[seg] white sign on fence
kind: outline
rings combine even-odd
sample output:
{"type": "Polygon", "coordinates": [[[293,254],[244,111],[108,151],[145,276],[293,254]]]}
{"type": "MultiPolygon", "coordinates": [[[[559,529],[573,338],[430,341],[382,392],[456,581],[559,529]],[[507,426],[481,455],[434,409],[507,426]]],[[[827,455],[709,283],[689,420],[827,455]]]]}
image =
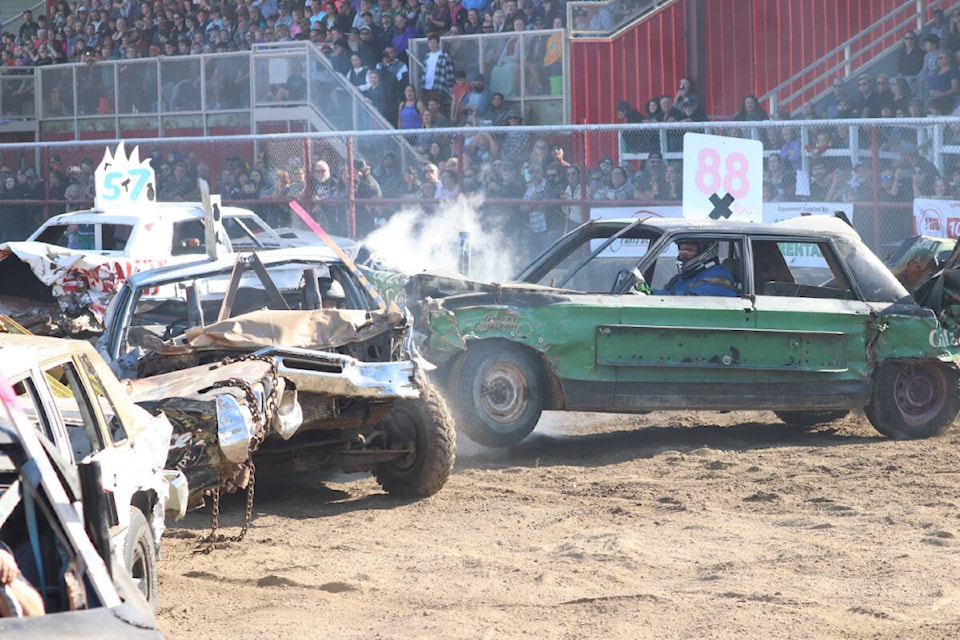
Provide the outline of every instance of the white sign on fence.
{"type": "Polygon", "coordinates": [[[960,201],[950,200],[924,199],[915,199],[913,209],[915,234],[943,238],[960,238],[960,201]]]}

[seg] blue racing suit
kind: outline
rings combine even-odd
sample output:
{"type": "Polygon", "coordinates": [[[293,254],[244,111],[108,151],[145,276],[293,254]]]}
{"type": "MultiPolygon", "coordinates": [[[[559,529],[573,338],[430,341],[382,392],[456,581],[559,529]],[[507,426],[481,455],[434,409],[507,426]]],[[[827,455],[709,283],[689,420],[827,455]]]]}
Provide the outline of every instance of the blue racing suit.
{"type": "Polygon", "coordinates": [[[678,295],[724,296],[733,297],[738,295],[734,278],[728,269],[718,263],[686,279],[678,274],[668,283],[664,289],[653,290],[653,294],[678,295]]]}

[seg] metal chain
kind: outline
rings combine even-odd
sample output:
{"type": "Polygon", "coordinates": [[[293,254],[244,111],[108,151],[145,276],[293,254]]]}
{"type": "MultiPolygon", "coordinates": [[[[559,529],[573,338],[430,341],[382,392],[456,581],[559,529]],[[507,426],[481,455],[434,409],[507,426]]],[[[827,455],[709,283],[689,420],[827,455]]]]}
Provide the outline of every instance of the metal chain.
{"type": "Polygon", "coordinates": [[[242,541],[247,533],[252,519],[255,485],[255,466],[251,456],[260,446],[266,433],[267,421],[277,415],[278,406],[277,398],[278,384],[278,362],[272,357],[249,354],[235,358],[227,358],[210,368],[214,369],[235,362],[246,360],[259,360],[269,363],[271,368],[271,392],[264,402],[265,416],[260,412],[256,396],[251,385],[240,378],[231,378],[213,383],[213,388],[235,387],[242,390],[253,418],[258,427],[250,443],[249,457],[234,478],[240,476],[245,469],[249,471],[244,521],[239,534],[230,537],[217,533],[219,526],[221,488],[224,482],[210,492],[212,498],[211,533],[201,541],[202,547],[198,547],[196,552],[208,554],[214,549],[217,543],[242,541]]]}
{"type": "Polygon", "coordinates": [[[223,534],[218,534],[220,509],[220,501],[221,491],[219,486],[211,491],[212,502],[211,523],[211,531],[209,535],[200,541],[203,546],[198,546],[195,552],[209,554],[215,547],[216,543],[233,542],[240,542],[245,538],[252,520],[255,486],[255,467],[251,459],[243,466],[251,471],[247,487],[244,521],[239,533],[234,536],[227,536],[223,534]]]}

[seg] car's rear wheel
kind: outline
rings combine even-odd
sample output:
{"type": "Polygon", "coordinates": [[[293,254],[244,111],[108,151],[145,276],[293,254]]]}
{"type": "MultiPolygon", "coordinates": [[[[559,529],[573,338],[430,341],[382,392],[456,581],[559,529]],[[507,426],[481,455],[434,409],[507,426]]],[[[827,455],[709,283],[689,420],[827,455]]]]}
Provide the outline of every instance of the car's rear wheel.
{"type": "Polygon", "coordinates": [[[444,402],[432,384],[425,384],[420,399],[400,401],[384,419],[381,424],[387,435],[388,447],[392,449],[407,449],[409,453],[395,460],[378,464],[374,470],[374,476],[382,488],[392,495],[404,498],[419,498],[431,496],[439,491],[445,484],[453,467],[456,447],[456,437],[453,420],[444,402]]]}
{"type": "Polygon", "coordinates": [[[542,414],[544,399],[542,367],[531,353],[497,342],[472,347],[455,373],[452,383],[453,406],[458,428],[473,441],[489,447],[503,447],[518,443],[531,433],[542,414]]]}
{"type": "Polygon", "coordinates": [[[817,411],[774,411],[775,415],[786,424],[797,427],[806,428],[812,428],[844,418],[849,414],[849,410],[821,410],[817,411]]]}
{"type": "Polygon", "coordinates": [[[158,578],[156,548],[151,529],[142,511],[134,506],[130,506],[130,524],[126,535],[124,547],[124,563],[127,570],[151,608],[155,611],[157,604],[158,578]]]}
{"type": "Polygon", "coordinates": [[[865,407],[865,412],[872,425],[882,434],[895,439],[913,439],[930,437],[942,434],[954,421],[960,412],[960,377],[956,371],[937,362],[927,361],[923,362],[889,362],[880,366],[874,375],[874,384],[869,404],[865,407]]]}

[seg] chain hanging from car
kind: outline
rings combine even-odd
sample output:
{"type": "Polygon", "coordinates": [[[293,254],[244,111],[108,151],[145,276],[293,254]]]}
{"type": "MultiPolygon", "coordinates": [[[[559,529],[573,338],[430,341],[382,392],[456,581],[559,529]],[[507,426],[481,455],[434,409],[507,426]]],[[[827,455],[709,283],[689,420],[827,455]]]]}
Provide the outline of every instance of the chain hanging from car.
{"type": "Polygon", "coordinates": [[[207,554],[214,550],[217,543],[239,542],[244,539],[252,519],[256,470],[252,458],[253,453],[259,448],[265,436],[268,421],[278,414],[278,363],[274,357],[249,354],[232,358],[227,358],[214,365],[217,367],[245,360],[260,360],[270,364],[271,382],[271,392],[264,401],[265,415],[261,414],[256,394],[250,384],[239,378],[230,378],[214,383],[214,388],[235,387],[242,390],[254,422],[258,426],[249,446],[248,458],[236,475],[210,491],[212,501],[211,522],[211,533],[201,540],[195,552],[207,554]],[[226,488],[232,489],[246,485],[247,491],[244,522],[238,535],[228,536],[218,533],[219,523],[221,489],[226,488]],[[242,477],[243,481],[235,482],[242,477]]]}

